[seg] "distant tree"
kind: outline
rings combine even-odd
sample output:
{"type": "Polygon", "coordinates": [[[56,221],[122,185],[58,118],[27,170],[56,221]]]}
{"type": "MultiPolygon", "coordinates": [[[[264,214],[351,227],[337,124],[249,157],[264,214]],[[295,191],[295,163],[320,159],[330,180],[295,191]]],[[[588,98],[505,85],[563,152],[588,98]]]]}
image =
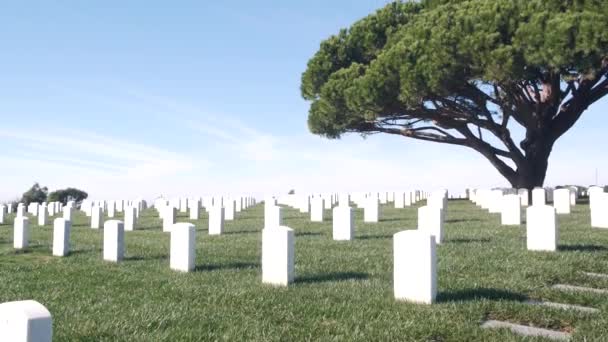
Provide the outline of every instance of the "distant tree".
{"type": "Polygon", "coordinates": [[[22,195],[20,202],[27,206],[31,203],[41,203],[47,200],[48,191],[48,187],[42,187],[36,182],[31,188],[22,195]]]}
{"type": "Polygon", "coordinates": [[[291,195],[295,194],[295,190],[293,189],[292,189],[287,193],[290,195],[291,195]]]}
{"type": "Polygon", "coordinates": [[[404,2],[396,1],[323,41],[302,76],[301,95],[311,103],[307,124],[312,133],[331,138],[338,138],[345,133],[359,133],[363,135],[383,133],[427,141],[463,146],[475,150],[486,158],[514,187],[530,189],[544,184],[550,154],[557,140],[571,128],[586,110],[608,93],[608,0],[422,0],[404,2]],[[514,138],[513,131],[522,132],[524,138],[518,143],[514,138]]]}
{"type": "Polygon", "coordinates": [[[58,190],[53,192],[49,194],[49,202],[54,202],[56,201],[65,204],[70,201],[74,201],[78,205],[85,199],[89,196],[87,193],[81,190],[74,188],[66,188],[68,189],[58,190]]]}

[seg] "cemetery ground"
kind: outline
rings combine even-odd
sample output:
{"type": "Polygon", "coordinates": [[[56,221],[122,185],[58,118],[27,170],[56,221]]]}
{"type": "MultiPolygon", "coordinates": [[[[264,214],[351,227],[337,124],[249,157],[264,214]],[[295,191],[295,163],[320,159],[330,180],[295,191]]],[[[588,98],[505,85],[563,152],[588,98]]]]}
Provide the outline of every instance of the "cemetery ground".
{"type": "Polygon", "coordinates": [[[518,341],[523,338],[506,330],[487,330],[479,327],[485,320],[500,320],[573,333],[572,340],[602,341],[608,338],[608,294],[560,291],[551,287],[554,283],[608,289],[608,278],[591,277],[583,272],[608,273],[608,231],[589,228],[589,205],[578,204],[571,215],[559,215],[560,236],[558,253],[526,251],[525,223],[518,227],[500,226],[500,215],[488,213],[466,200],[450,201],[446,215],[444,243],[437,246],[438,268],[438,295],[436,304],[421,305],[395,301],[393,293],[393,233],[417,227],[417,209],[423,202],[403,210],[383,205],[380,223],[363,223],[363,210],[356,209],[355,241],[332,241],[331,210],[325,210],[326,222],[311,223],[308,215],[285,207],[283,224],[296,230],[295,282],[287,288],[275,288],[261,283],[261,231],[263,224],[263,203],[237,214],[235,221],[227,221],[223,236],[208,236],[206,214],[198,221],[189,221],[186,213],[178,213],[177,222],[193,222],[196,226],[196,271],[191,273],[180,273],[169,269],[170,234],[162,232],[162,224],[154,209],[143,210],[135,232],[125,232],[125,260],[117,264],[102,261],[103,230],[90,230],[89,219],[80,211],[75,211],[71,237],[70,255],[62,258],[51,256],[52,221],[40,228],[32,219],[30,247],[21,253],[12,248],[12,214],[0,228],[0,302],[33,299],[45,305],[53,315],[54,341],[132,341],[233,340],[295,341],[300,340],[406,341],[518,341]],[[528,304],[528,300],[573,304],[600,309],[597,314],[528,304]]]}

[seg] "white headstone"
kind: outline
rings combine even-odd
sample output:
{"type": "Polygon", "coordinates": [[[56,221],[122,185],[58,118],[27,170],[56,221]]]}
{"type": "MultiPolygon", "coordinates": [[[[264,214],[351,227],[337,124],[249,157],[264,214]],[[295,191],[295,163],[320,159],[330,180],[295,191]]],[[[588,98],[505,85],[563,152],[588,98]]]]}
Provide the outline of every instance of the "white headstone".
{"type": "Polygon", "coordinates": [[[189,201],[190,206],[189,211],[190,209],[189,216],[190,220],[197,220],[200,218],[200,214],[201,202],[198,200],[193,200],[189,201]]]}
{"type": "Polygon", "coordinates": [[[73,208],[67,206],[63,208],[63,217],[65,220],[72,221],[73,215],[73,208]]]}
{"type": "Polygon", "coordinates": [[[171,230],[170,253],[170,268],[174,270],[185,272],[193,271],[195,266],[195,226],[190,223],[176,223],[171,230]]]}
{"type": "Polygon", "coordinates": [[[39,204],[37,203],[31,203],[30,206],[31,206],[31,210],[30,212],[33,216],[37,216],[38,215],[38,211],[39,207],[38,209],[39,204]]]}
{"type": "Polygon", "coordinates": [[[242,211],[242,197],[238,196],[237,196],[235,200],[235,212],[239,213],[240,212],[242,211]]]}
{"type": "Polygon", "coordinates": [[[369,223],[377,223],[379,220],[379,206],[378,199],[374,196],[370,197],[372,198],[367,199],[365,204],[364,211],[364,222],[369,223]]]}
{"type": "Polygon", "coordinates": [[[18,207],[17,208],[17,212],[16,216],[19,217],[24,217],[25,215],[25,207],[20,203],[18,207]]]}
{"type": "Polygon", "coordinates": [[[41,205],[38,211],[38,226],[44,226],[46,225],[48,216],[47,207],[46,205],[41,205]]]}
{"type": "Polygon", "coordinates": [[[529,193],[527,189],[518,189],[518,194],[520,197],[521,202],[521,206],[526,207],[529,205],[529,193]]]}
{"type": "Polygon", "coordinates": [[[354,237],[354,212],[352,208],[348,206],[338,206],[333,209],[333,239],[338,241],[343,240],[352,240],[354,237]]]}
{"type": "Polygon", "coordinates": [[[435,237],[435,241],[437,244],[441,244],[443,237],[444,214],[443,209],[430,205],[429,205],[418,208],[418,229],[428,233],[435,237]]]}
{"type": "Polygon", "coordinates": [[[546,203],[546,190],[543,188],[534,188],[532,192],[532,205],[545,205],[546,203]]]}
{"type": "Polygon", "coordinates": [[[95,204],[91,201],[83,201],[81,204],[81,210],[83,210],[84,211],[86,216],[89,217],[92,215],[92,209],[94,205],[95,204]]]}
{"type": "Polygon", "coordinates": [[[110,218],[114,218],[115,214],[115,202],[113,201],[108,201],[107,206],[107,216],[110,218]]]}
{"type": "Polygon", "coordinates": [[[311,204],[311,208],[310,213],[312,222],[323,222],[324,216],[324,201],[321,197],[316,197],[312,199],[311,204]]]}
{"type": "Polygon", "coordinates": [[[28,247],[29,243],[29,219],[23,216],[21,217],[15,217],[14,222],[14,249],[23,249],[28,247]]]}
{"type": "Polygon", "coordinates": [[[118,262],[122,260],[124,256],[124,225],[122,221],[116,220],[109,220],[104,223],[104,245],[103,256],[106,261],[118,262]]]}
{"type": "Polygon", "coordinates": [[[163,232],[170,232],[176,220],[176,208],[172,206],[166,206],[164,209],[162,218],[163,220],[163,232]]]}
{"type": "Polygon", "coordinates": [[[310,209],[310,196],[306,195],[302,196],[300,196],[299,203],[299,209],[301,213],[309,213],[310,209]]]}
{"type": "Polygon", "coordinates": [[[488,208],[490,213],[501,213],[502,209],[503,201],[503,190],[492,190],[489,195],[489,203],[488,208]]]}
{"type": "Polygon", "coordinates": [[[427,206],[433,206],[441,209],[445,212],[447,208],[447,198],[446,193],[443,189],[439,191],[434,192],[428,197],[427,202],[427,206]]]}
{"type": "Polygon", "coordinates": [[[521,195],[509,194],[511,195],[504,195],[503,200],[501,216],[501,225],[521,225],[521,195]]]}
{"type": "Polygon", "coordinates": [[[7,212],[7,208],[3,205],[0,205],[0,224],[4,224],[4,222],[5,216],[7,212]]]}
{"type": "Polygon", "coordinates": [[[437,271],[436,248],[435,237],[424,231],[414,230],[407,230],[395,234],[393,239],[394,247],[394,294],[396,299],[425,304],[431,304],[435,301],[437,290],[437,271]]]}
{"type": "Polygon", "coordinates": [[[553,195],[553,203],[557,214],[570,214],[570,189],[563,188],[561,189],[554,190],[553,195]]]}
{"type": "Polygon", "coordinates": [[[339,195],[339,205],[342,206],[350,206],[350,195],[346,193],[344,193],[339,195]]]}
{"type": "Polygon", "coordinates": [[[127,231],[134,231],[137,219],[136,214],[136,207],[130,206],[126,206],[124,209],[124,230],[127,231]]]}
{"type": "Polygon", "coordinates": [[[265,221],[264,228],[273,228],[280,227],[282,224],[282,208],[278,206],[274,205],[276,206],[265,207],[265,218],[264,216],[265,221]]]}
{"type": "Polygon", "coordinates": [[[593,211],[594,206],[596,201],[595,202],[596,195],[599,195],[604,193],[604,192],[603,188],[595,186],[591,186],[593,187],[589,187],[588,191],[589,201],[589,205],[591,210],[593,211]]]}
{"type": "Polygon", "coordinates": [[[102,208],[96,205],[92,207],[91,212],[91,228],[94,229],[98,229],[101,227],[102,221],[102,208]]]}
{"type": "Polygon", "coordinates": [[[407,194],[409,197],[409,194],[401,192],[396,192],[394,195],[394,206],[396,209],[400,209],[405,207],[405,198],[407,194]]]}
{"type": "Polygon", "coordinates": [[[327,209],[332,209],[333,205],[333,195],[326,195],[324,196],[323,197],[324,205],[324,209],[329,210],[327,209]]]}
{"type": "Polygon", "coordinates": [[[411,206],[413,202],[414,204],[415,202],[415,193],[410,191],[409,191],[404,194],[404,206],[407,207],[411,206]]]}
{"type": "Polygon", "coordinates": [[[593,206],[590,206],[591,210],[591,227],[596,228],[608,228],[608,193],[601,192],[597,192],[593,194],[593,206]]]}
{"type": "Polygon", "coordinates": [[[224,228],[224,208],[218,205],[211,207],[209,214],[209,235],[222,235],[224,228]]]}
{"type": "Polygon", "coordinates": [[[527,208],[526,212],[527,230],[527,250],[544,251],[557,251],[558,235],[558,226],[556,218],[556,212],[554,207],[546,205],[534,205],[527,208]]]}
{"type": "MultiPolygon", "coordinates": [[[[235,216],[235,200],[231,199],[225,201],[224,215],[225,220],[230,221],[234,220],[235,216]]],[[[210,207],[213,208],[213,207],[214,206],[210,207]]]]}
{"type": "Polygon", "coordinates": [[[270,229],[263,229],[262,234],[262,282],[277,286],[288,286],[288,284],[293,282],[294,278],[295,244],[295,238],[294,231],[287,227],[282,226],[270,229]]]}
{"type": "Polygon", "coordinates": [[[69,251],[71,225],[72,227],[71,221],[67,220],[63,218],[57,218],[54,220],[53,245],[52,252],[54,256],[60,256],[62,257],[67,255],[69,251]]]}
{"type": "Polygon", "coordinates": [[[123,212],[123,207],[124,209],[125,203],[127,201],[122,200],[118,200],[115,202],[116,212],[123,212]]]}
{"type": "Polygon", "coordinates": [[[20,301],[0,303],[0,340],[7,342],[52,342],[52,318],[50,312],[41,304],[32,300],[20,301]]]}
{"type": "Polygon", "coordinates": [[[578,193],[578,188],[574,187],[570,188],[570,202],[571,206],[575,206],[577,203],[579,192],[578,193]]]}
{"type": "Polygon", "coordinates": [[[388,200],[388,193],[386,192],[382,192],[378,194],[378,197],[380,204],[387,204],[388,200]]]}

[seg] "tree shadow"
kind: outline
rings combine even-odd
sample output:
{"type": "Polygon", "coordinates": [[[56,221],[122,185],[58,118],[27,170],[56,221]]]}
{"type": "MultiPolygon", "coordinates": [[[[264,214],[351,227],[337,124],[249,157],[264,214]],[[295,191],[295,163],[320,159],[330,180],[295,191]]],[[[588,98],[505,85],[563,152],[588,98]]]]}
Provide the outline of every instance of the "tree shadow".
{"type": "Polygon", "coordinates": [[[369,274],[360,272],[336,272],[334,273],[319,274],[317,275],[296,277],[295,283],[300,283],[304,284],[311,283],[334,282],[348,281],[353,280],[364,280],[369,278],[369,274]]]}
{"type": "Polygon", "coordinates": [[[607,251],[608,249],[608,248],[603,246],[597,245],[585,245],[578,244],[574,245],[562,245],[558,246],[558,250],[561,251],[571,251],[586,252],[603,251],[607,251]]]}
{"type": "Polygon", "coordinates": [[[195,267],[195,272],[201,272],[221,270],[235,270],[252,269],[261,267],[259,263],[241,262],[230,262],[232,263],[216,264],[199,265],[195,267]]]}
{"type": "Polygon", "coordinates": [[[369,240],[390,239],[394,236],[389,234],[385,234],[383,235],[372,235],[356,236],[356,239],[361,240],[369,240]]]}
{"type": "Polygon", "coordinates": [[[488,242],[492,241],[488,238],[457,238],[453,239],[450,239],[445,241],[445,243],[477,243],[488,242]]]}
{"type": "Polygon", "coordinates": [[[448,291],[438,293],[437,302],[449,302],[470,301],[482,299],[493,300],[500,300],[523,301],[528,299],[528,297],[522,294],[506,290],[489,288],[478,288],[474,289],[471,289],[448,291]]]}

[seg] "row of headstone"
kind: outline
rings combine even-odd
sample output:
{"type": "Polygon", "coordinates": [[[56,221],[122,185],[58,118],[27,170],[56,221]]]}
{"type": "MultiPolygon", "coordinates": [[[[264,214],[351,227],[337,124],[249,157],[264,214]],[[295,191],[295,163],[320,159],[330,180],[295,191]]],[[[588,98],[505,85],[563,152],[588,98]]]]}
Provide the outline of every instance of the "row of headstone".
{"type": "MultiPolygon", "coordinates": [[[[418,303],[430,304],[435,301],[437,290],[437,268],[435,235],[423,230],[410,230],[400,232],[394,235],[393,243],[394,267],[394,295],[396,299],[418,303]]],[[[262,233],[262,282],[274,286],[287,286],[295,280],[295,234],[293,229],[283,226],[265,227],[262,233]]],[[[337,231],[334,225],[334,238],[342,234],[347,237],[353,234],[346,231],[337,231]]],[[[339,206],[333,209],[352,213],[352,208],[345,206],[339,206]]],[[[434,206],[430,208],[439,209],[434,206]]]]}
{"type": "MultiPolygon", "coordinates": [[[[528,206],[528,191],[524,189],[494,189],[492,190],[471,190],[471,200],[491,213],[497,213],[501,214],[501,225],[521,225],[521,208],[528,206]]],[[[576,204],[578,196],[577,190],[573,188],[563,188],[551,191],[553,198],[553,206],[556,210],[557,214],[570,214],[572,205],[576,204]]],[[[532,205],[543,206],[547,203],[547,198],[548,190],[541,188],[537,188],[532,191],[532,205]]]]}
{"type": "Polygon", "coordinates": [[[426,198],[426,194],[420,191],[413,191],[409,192],[388,192],[327,194],[303,195],[287,195],[274,199],[275,203],[289,206],[299,210],[302,213],[310,213],[310,218],[312,222],[324,222],[324,210],[331,209],[337,206],[350,206],[351,202],[355,203],[356,207],[364,209],[364,222],[369,223],[376,223],[380,221],[382,215],[381,210],[381,205],[391,202],[395,203],[395,208],[404,208],[426,198]]]}
{"type": "MultiPolygon", "coordinates": [[[[30,203],[27,208],[27,213],[37,218],[38,226],[45,226],[49,218],[61,214],[64,219],[71,221],[72,219],[75,208],[75,204],[73,201],[69,201],[65,206],[60,202],[40,203],[30,203]]],[[[6,215],[10,214],[10,210],[11,205],[6,206],[4,205],[0,205],[0,224],[4,223],[6,215]]],[[[89,216],[91,216],[94,207],[93,202],[83,202],[83,206],[80,208],[89,216]]],[[[25,205],[21,203],[17,206],[16,217],[25,217],[26,211],[25,205]]],[[[132,204],[136,206],[136,212],[138,217],[138,208],[145,208],[145,201],[139,201],[132,204]]],[[[101,208],[104,210],[105,206],[101,208]]]]}
{"type": "MultiPolygon", "coordinates": [[[[533,251],[556,251],[558,246],[559,232],[557,217],[558,213],[569,213],[572,199],[572,190],[564,188],[553,191],[553,206],[547,205],[545,201],[547,192],[543,189],[534,189],[532,193],[533,201],[533,205],[527,207],[526,212],[526,239],[527,249],[533,251]]],[[[493,190],[472,190],[471,200],[483,207],[485,206],[491,212],[497,212],[501,214],[501,224],[519,226],[522,220],[521,218],[522,200],[528,197],[527,191],[517,191],[517,192],[495,189],[493,190]]]]}
{"type": "MultiPolygon", "coordinates": [[[[394,237],[394,297],[398,300],[429,304],[435,301],[437,290],[437,264],[435,246],[435,236],[423,231],[414,231],[397,232],[394,237]]],[[[52,340],[52,318],[47,309],[39,303],[31,301],[0,303],[0,335],[7,340],[18,342],[33,341],[46,342],[52,340]]],[[[265,227],[262,234],[262,281],[267,284],[278,286],[287,286],[295,280],[295,235],[293,230],[287,227],[265,227]]],[[[188,272],[195,269],[195,226],[189,223],[177,223],[171,230],[170,268],[177,271],[188,272]]],[[[122,221],[111,220],[104,223],[104,260],[119,262],[124,257],[124,229],[122,221]]],[[[67,246],[69,239],[69,222],[59,217],[55,222],[56,237],[54,239],[53,255],[67,255],[65,247],[56,249],[55,244],[67,246]]],[[[349,206],[340,206],[334,209],[353,211],[349,206]]],[[[19,218],[27,223],[27,217],[19,218]]]]}
{"type": "Polygon", "coordinates": [[[184,210],[181,208],[187,208],[186,213],[189,209],[189,220],[197,220],[201,217],[200,213],[204,203],[207,205],[204,209],[208,212],[209,220],[209,235],[219,235],[223,234],[225,221],[230,221],[234,220],[236,211],[242,211],[256,204],[254,197],[238,197],[234,198],[226,197],[195,199],[179,199],[167,200],[160,198],[155,201],[154,206],[163,222],[163,232],[170,232],[176,222],[177,210],[184,210]]]}
{"type": "Polygon", "coordinates": [[[532,190],[532,203],[529,203],[529,193],[527,189],[514,189],[510,188],[504,189],[468,189],[469,199],[483,208],[488,210],[492,213],[500,213],[500,208],[501,196],[506,195],[519,195],[521,200],[521,205],[525,207],[536,204],[539,205],[544,205],[548,203],[553,203],[559,213],[568,213],[567,203],[571,206],[576,205],[579,197],[579,189],[576,187],[570,187],[566,188],[555,189],[551,188],[536,188],[532,190]]]}

